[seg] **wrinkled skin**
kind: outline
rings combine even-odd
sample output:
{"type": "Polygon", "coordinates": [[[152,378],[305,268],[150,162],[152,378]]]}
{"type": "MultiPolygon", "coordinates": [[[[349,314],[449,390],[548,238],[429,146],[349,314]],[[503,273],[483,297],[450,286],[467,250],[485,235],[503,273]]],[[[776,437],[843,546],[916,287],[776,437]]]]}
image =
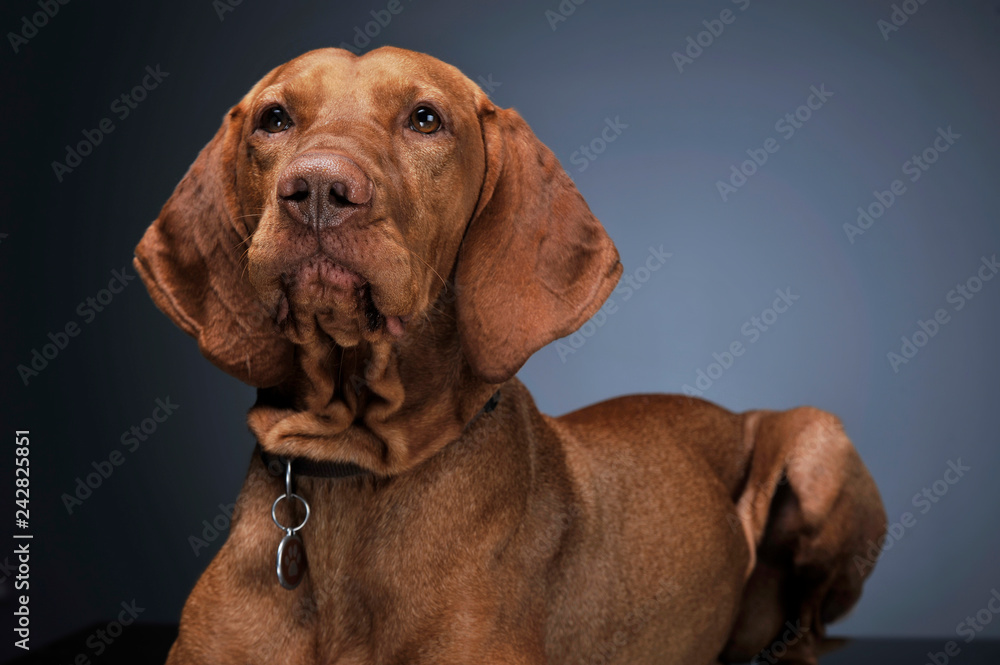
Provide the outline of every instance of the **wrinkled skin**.
{"type": "Polygon", "coordinates": [[[360,61],[347,52],[331,50],[296,60],[269,76],[249,94],[242,111],[246,151],[237,168],[237,188],[246,211],[262,210],[247,254],[250,282],[271,313],[285,306],[289,338],[301,346],[324,346],[329,339],[341,347],[354,347],[364,340],[375,343],[390,334],[383,323],[373,331],[365,317],[366,302],[355,292],[362,282],[370,285],[370,303],[384,317],[408,320],[425,313],[444,285],[479,196],[479,189],[468,184],[483,182],[485,160],[477,110],[486,103],[457,71],[444,69],[445,77],[421,71],[408,60],[390,52],[360,61]],[[295,157],[311,151],[349,155],[373,183],[374,193],[367,209],[345,222],[320,230],[289,219],[275,202],[278,177],[295,157]],[[440,131],[425,135],[410,128],[410,109],[421,104],[434,104],[446,118],[440,131]],[[277,103],[290,111],[294,124],[285,131],[270,133],[254,126],[263,111],[277,103]],[[316,275],[316,265],[337,266],[353,275],[316,275]],[[352,79],[377,79],[374,85],[351,86],[352,79]]]}
{"type": "MultiPolygon", "coordinates": [[[[735,414],[697,399],[659,394],[618,398],[557,418],[543,416],[515,374],[532,352],[580,327],[604,302],[623,271],[613,244],[554,157],[513,110],[498,108],[458,70],[425,55],[384,47],[360,57],[335,49],[310,52],[270,72],[231,110],[136,249],[136,266],[154,300],[218,367],[260,389],[247,421],[263,449],[277,455],[356,463],[369,475],[347,479],[298,477],[295,484],[314,510],[302,534],[310,567],[303,584],[292,592],[279,587],[273,563],[281,532],[271,523],[270,506],[284,485],[254,456],[227,540],[188,599],[169,663],[710,663],[747,659],[781,639],[786,662],[814,663],[824,643],[824,626],[854,605],[872,565],[863,554],[885,529],[885,515],[875,486],[835,417],[815,409],[735,414]],[[477,413],[499,387],[500,405],[491,413],[477,413]]],[[[281,507],[285,524],[302,518],[281,507]]]]}

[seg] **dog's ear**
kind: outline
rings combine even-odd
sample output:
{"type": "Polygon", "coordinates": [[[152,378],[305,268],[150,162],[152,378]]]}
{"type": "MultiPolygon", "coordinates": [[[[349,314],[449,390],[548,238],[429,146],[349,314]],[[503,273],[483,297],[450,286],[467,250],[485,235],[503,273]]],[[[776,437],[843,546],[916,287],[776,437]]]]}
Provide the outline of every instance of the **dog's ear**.
{"type": "Polygon", "coordinates": [[[248,280],[244,257],[252,228],[251,217],[242,214],[235,195],[236,153],[240,140],[239,107],[235,107],[226,117],[212,141],[204,147],[136,248],[134,264],[156,305],[186,332],[196,338],[203,354],[216,365],[233,376],[253,386],[266,387],[278,384],[291,371],[293,346],[278,334],[270,317],[256,297],[248,280]]]}
{"type": "Polygon", "coordinates": [[[497,384],[513,376],[534,352],[556,339],[572,333],[596,313],[615,286],[623,270],[615,246],[551,151],[538,140],[524,120],[512,109],[496,109],[488,105],[481,114],[487,164],[480,199],[459,252],[456,270],[458,328],[463,351],[475,375],[497,384]]]}

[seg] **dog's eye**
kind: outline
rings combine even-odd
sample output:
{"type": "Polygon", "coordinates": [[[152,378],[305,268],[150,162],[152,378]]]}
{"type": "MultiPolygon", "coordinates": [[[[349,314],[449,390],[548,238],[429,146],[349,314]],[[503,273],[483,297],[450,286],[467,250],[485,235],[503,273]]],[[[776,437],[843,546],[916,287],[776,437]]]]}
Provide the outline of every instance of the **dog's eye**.
{"type": "Polygon", "coordinates": [[[292,125],[291,120],[287,112],[280,106],[273,106],[265,111],[261,118],[260,124],[260,128],[269,133],[278,133],[286,130],[292,125]]]}
{"type": "Polygon", "coordinates": [[[437,112],[430,108],[425,106],[419,106],[410,115],[410,127],[414,130],[426,134],[434,133],[440,129],[441,125],[441,121],[437,112]]]}

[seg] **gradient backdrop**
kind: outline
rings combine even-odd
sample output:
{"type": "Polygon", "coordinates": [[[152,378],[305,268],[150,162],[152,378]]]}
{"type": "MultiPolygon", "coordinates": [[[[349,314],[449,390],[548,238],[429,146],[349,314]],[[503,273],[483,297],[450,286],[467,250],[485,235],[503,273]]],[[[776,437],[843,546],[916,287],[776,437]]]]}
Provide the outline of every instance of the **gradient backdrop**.
{"type": "MultiPolygon", "coordinates": [[[[980,266],[1000,252],[998,166],[1000,11],[993,0],[907,0],[893,19],[893,3],[855,0],[832,3],[748,0],[699,2],[445,2],[401,0],[401,8],[366,47],[389,44],[432,53],[482,82],[500,105],[516,107],[561,160],[618,245],[632,287],[621,288],[585,332],[539,351],[520,373],[544,411],[555,414],[622,393],[692,389],[733,410],[814,404],[838,413],[881,488],[891,523],[900,521],[857,609],[836,631],[851,635],[955,637],[957,623],[983,609],[1000,580],[1000,453],[998,449],[1000,279],[979,282],[980,266]],[[778,289],[794,302],[783,314],[768,313],[778,289]],[[725,353],[737,340],[745,351],[730,362],[725,353]],[[859,206],[873,212],[856,230],[859,206]]],[[[157,311],[130,266],[133,247],[226,111],[268,69],[307,50],[352,41],[388,2],[268,3],[253,0],[65,5],[35,33],[21,19],[41,10],[35,1],[15,0],[0,11],[0,29],[31,36],[1,45],[5,107],[0,251],[3,291],[4,496],[12,499],[13,430],[31,430],[31,605],[34,646],[117,613],[121,602],[136,600],[145,621],[174,622],[195,580],[225,537],[224,509],[238,493],[253,444],[243,421],[254,392],[209,365],[186,336],[157,311]],[[55,173],[52,165],[105,119],[115,128],[70,172],[55,173]],[[17,369],[69,324],[79,331],[26,385],[17,369]],[[115,451],[122,463],[70,513],[62,498],[115,451]],[[144,440],[122,444],[122,434],[152,415],[159,398],[179,407],[144,440]],[[132,109],[115,100],[141,83],[149,68],[162,72],[132,109]],[[104,293],[116,271],[124,271],[124,287],[104,293]],[[203,520],[223,526],[214,540],[203,520]],[[192,535],[209,545],[195,552],[192,535]]],[[[0,551],[4,636],[11,634],[11,539],[0,551]]],[[[985,632],[1000,637],[1000,620],[985,632]]]]}

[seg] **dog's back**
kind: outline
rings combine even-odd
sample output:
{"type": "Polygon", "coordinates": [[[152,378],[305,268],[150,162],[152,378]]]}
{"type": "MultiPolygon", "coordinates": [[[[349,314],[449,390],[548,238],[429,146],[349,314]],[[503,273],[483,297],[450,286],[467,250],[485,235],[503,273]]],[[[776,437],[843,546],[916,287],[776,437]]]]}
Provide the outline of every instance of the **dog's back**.
{"type": "MultiPolygon", "coordinates": [[[[783,412],[755,411],[737,414],[700,399],[677,395],[637,395],[605,401],[553,420],[557,429],[564,432],[570,472],[592,502],[593,515],[619,518],[620,548],[639,555],[637,560],[622,563],[621,574],[635,576],[631,588],[648,589],[658,603],[685,602],[662,595],[683,585],[705,590],[696,603],[712,615],[705,622],[726,626],[728,641],[723,660],[746,661],[760,653],[813,663],[828,623],[844,615],[860,596],[862,583],[875,562],[858,565],[868,548],[884,531],[886,518],[874,483],[834,415],[806,407],[783,412]],[[715,589],[728,569],[713,570],[720,563],[746,572],[735,587],[744,589],[731,618],[726,603],[715,602],[726,593],[715,589]],[[656,540],[637,544],[632,539],[656,540]]],[[[698,611],[693,607],[663,613],[675,617],[698,611]]],[[[606,532],[615,532],[615,525],[602,524],[606,532]]]]}

